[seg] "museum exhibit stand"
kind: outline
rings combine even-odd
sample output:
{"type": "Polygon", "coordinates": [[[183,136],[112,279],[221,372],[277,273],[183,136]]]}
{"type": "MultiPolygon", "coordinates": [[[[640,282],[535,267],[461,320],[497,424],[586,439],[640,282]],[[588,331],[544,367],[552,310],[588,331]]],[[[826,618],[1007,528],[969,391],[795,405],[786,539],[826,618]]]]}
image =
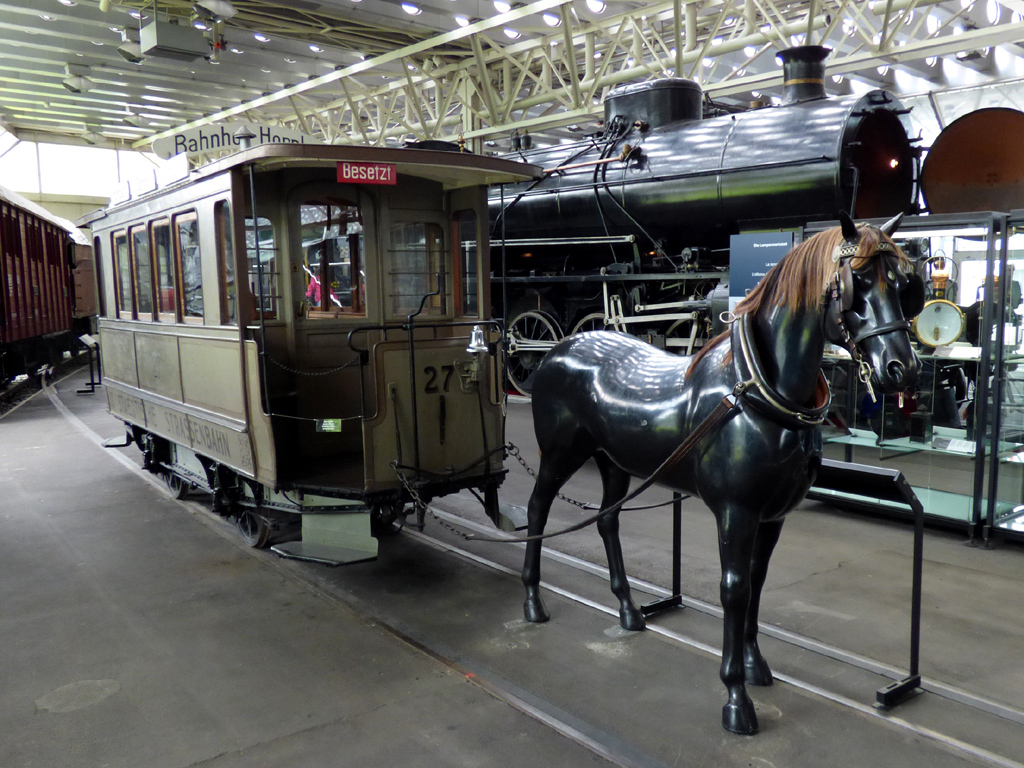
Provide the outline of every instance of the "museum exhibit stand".
{"type": "MultiPolygon", "coordinates": [[[[823,431],[825,459],[900,470],[921,502],[928,522],[957,528],[982,545],[996,538],[1024,539],[1024,355],[1021,300],[1024,277],[1024,211],[1017,212],[919,216],[905,219],[894,239],[915,262],[926,286],[926,306],[913,323],[912,336],[923,366],[916,390],[901,397],[868,393],[844,350],[832,349],[824,366],[833,390],[833,405],[823,431]]],[[[914,514],[907,506],[864,493],[815,486],[809,497],[907,518],[914,514]]]]}

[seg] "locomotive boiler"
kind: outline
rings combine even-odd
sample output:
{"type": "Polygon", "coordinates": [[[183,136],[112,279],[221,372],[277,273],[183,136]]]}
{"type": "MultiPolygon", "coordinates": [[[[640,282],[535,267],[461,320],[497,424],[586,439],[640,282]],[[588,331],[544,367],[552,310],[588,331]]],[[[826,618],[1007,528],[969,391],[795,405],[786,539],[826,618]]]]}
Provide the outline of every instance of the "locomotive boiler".
{"type": "Polygon", "coordinates": [[[781,105],[704,118],[705,97],[698,83],[677,77],[619,87],[606,98],[603,132],[578,143],[519,152],[521,158],[546,170],[543,179],[491,191],[492,238],[504,251],[501,297],[514,343],[510,372],[517,387],[528,392],[530,376],[546,345],[565,333],[611,325],[690,352],[707,329],[692,315],[710,289],[726,275],[730,234],[795,228],[834,217],[842,209],[863,220],[914,210],[919,152],[909,134],[907,111],[891,93],[878,89],[863,95],[827,98],[824,87],[826,47],[804,46],[782,51],[785,95],[781,105]]]}

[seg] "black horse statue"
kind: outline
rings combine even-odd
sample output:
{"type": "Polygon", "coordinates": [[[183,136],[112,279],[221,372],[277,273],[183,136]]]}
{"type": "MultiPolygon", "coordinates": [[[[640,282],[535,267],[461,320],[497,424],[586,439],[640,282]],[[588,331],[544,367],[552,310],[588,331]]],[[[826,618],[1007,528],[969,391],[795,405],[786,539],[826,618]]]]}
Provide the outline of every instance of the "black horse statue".
{"type": "MultiPolygon", "coordinates": [[[[618,533],[618,506],[628,493],[632,476],[656,478],[669,487],[701,497],[717,519],[722,576],[721,599],[725,614],[721,677],[730,697],[722,712],[724,728],[742,734],[756,734],[759,724],[745,685],[770,685],[774,680],[757,642],[759,602],[769,563],[787,513],[805,497],[820,464],[822,445],[819,427],[832,397],[821,369],[826,341],[848,346],[864,385],[892,394],[912,387],[921,365],[911,345],[908,320],[920,312],[924,297],[923,284],[891,237],[901,216],[878,228],[842,218],[843,226],[825,231],[794,247],[735,308],[729,329],[692,358],[673,356],[625,334],[598,331],[569,336],[550,351],[534,375],[533,421],[542,458],[528,509],[529,536],[539,537],[544,531],[551,503],[562,485],[589,459],[594,457],[603,481],[603,515],[597,519],[609,562],[612,590],[620,603],[620,625],[633,631],[645,628],[644,616],[631,599],[618,533]],[[679,446],[689,441],[693,449],[680,453],[679,446]],[[686,440],[697,430],[699,441],[686,440]]],[[[540,623],[550,618],[539,592],[541,542],[537,537],[528,544],[522,578],[526,588],[525,618],[540,623]]]]}

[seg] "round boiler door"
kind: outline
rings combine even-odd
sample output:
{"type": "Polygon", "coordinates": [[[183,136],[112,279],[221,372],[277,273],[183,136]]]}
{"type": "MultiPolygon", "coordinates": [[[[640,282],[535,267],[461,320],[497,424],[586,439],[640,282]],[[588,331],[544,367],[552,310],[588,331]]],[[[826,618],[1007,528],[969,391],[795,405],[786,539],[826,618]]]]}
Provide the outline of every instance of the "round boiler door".
{"type": "Polygon", "coordinates": [[[927,302],[922,311],[914,321],[914,332],[920,342],[925,345],[935,347],[951,344],[959,337],[963,330],[965,318],[959,307],[947,300],[937,299],[927,302]]]}

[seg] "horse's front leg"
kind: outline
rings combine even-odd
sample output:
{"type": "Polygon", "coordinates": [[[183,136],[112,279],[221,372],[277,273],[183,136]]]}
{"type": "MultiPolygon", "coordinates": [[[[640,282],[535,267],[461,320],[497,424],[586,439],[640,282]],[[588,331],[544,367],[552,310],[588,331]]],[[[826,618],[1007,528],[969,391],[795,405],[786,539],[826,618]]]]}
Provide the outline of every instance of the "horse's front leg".
{"type": "Polygon", "coordinates": [[[744,636],[744,660],[745,680],[749,685],[767,686],[773,684],[773,677],[769,666],[760,652],[757,639],[758,631],[759,604],[768,569],[770,558],[779,539],[783,523],[782,519],[770,522],[761,522],[755,539],[751,567],[751,591],[745,623],[744,636]]]}
{"type": "Polygon", "coordinates": [[[746,619],[751,597],[751,562],[758,525],[758,516],[744,509],[728,508],[718,512],[719,543],[722,572],[721,597],[724,613],[723,654],[720,676],[728,691],[729,699],[723,710],[723,725],[727,730],[737,733],[751,735],[758,731],[758,723],[753,704],[745,688],[744,643],[746,619]]]}
{"type": "MultiPolygon", "coordinates": [[[[645,620],[641,610],[633,602],[624,563],[619,532],[619,512],[598,518],[597,527],[603,541],[609,566],[611,590],[620,602],[620,625],[627,630],[645,630],[645,620]]],[[[603,483],[603,495],[601,507],[603,509],[622,500],[628,493],[631,478],[629,474],[621,470],[601,453],[596,457],[603,483]]]]}

